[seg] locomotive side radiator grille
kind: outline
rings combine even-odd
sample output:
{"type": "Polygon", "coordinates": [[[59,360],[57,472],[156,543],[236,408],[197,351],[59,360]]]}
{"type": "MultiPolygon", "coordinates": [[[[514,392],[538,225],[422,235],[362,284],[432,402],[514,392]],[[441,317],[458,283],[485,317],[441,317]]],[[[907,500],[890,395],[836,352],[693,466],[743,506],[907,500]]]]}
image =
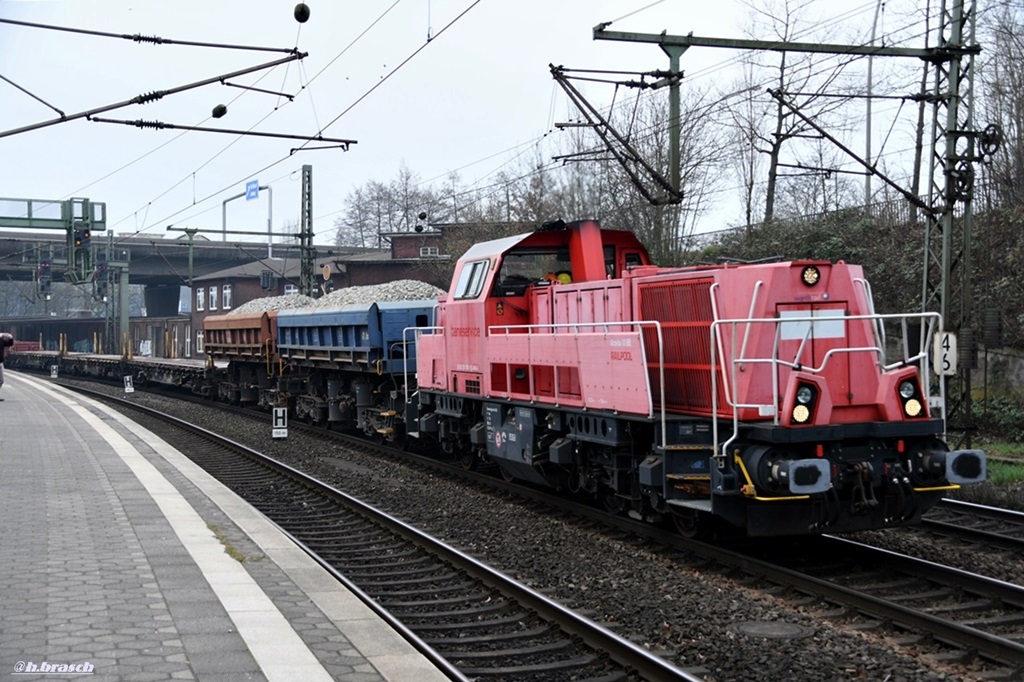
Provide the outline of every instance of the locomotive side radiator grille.
{"type": "MultiPolygon", "coordinates": [[[[640,320],[661,320],[664,342],[665,409],[669,411],[695,411],[711,413],[713,406],[711,395],[711,354],[708,330],[714,318],[708,292],[713,280],[712,279],[678,280],[662,284],[646,284],[638,286],[640,320]]],[[[643,331],[653,396],[660,395],[657,345],[658,341],[653,329],[648,328],[643,331]]],[[[719,397],[719,404],[724,404],[723,396],[719,397]]]]}

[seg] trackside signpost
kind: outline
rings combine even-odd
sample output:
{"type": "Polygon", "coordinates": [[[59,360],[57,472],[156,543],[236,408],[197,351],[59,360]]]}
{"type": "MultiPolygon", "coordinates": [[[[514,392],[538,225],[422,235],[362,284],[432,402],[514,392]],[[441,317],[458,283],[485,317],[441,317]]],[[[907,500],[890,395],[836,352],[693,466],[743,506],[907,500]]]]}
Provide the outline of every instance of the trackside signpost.
{"type": "Polygon", "coordinates": [[[272,435],[273,438],[287,438],[287,407],[275,407],[273,410],[272,435]]]}
{"type": "Polygon", "coordinates": [[[939,376],[954,376],[957,372],[957,362],[958,358],[957,341],[956,335],[952,332],[942,332],[935,335],[933,353],[935,374],[939,376]]]}

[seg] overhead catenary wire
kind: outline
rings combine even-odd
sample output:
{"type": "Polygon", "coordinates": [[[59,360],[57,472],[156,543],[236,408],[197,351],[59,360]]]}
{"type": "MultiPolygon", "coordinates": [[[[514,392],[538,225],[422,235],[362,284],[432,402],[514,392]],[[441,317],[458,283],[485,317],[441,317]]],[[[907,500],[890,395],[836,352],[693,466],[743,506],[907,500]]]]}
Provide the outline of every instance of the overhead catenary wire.
{"type": "MultiPolygon", "coordinates": [[[[235,140],[228,144],[209,159],[155,198],[147,202],[144,206],[130,213],[123,219],[111,225],[114,227],[133,215],[137,215],[142,208],[148,208],[155,201],[164,196],[189,178],[195,178],[196,172],[206,166],[214,159],[235,144],[239,140],[235,140]]],[[[167,146],[185,134],[185,132],[160,145],[131,161],[93,181],[72,193],[65,195],[65,197],[72,196],[126,169],[140,160],[167,146]]],[[[107,37],[123,38],[132,36],[85,29],[76,29],[72,27],[62,27],[11,20],[1,20],[7,23],[23,25],[36,28],[43,28],[107,37]]],[[[302,89],[306,88],[310,82],[322,73],[361,38],[397,5],[400,0],[396,0],[347,46],[326,66],[311,79],[304,84],[302,89]]],[[[160,43],[172,43],[180,45],[256,49],[248,46],[233,46],[224,44],[204,43],[199,43],[195,41],[172,41],[168,39],[160,39],[160,43]]],[[[297,48],[274,48],[275,50],[298,54],[297,48]]],[[[253,128],[266,120],[266,116],[245,132],[251,132],[253,128]]],[[[260,75],[257,83],[269,74],[268,72],[260,75]]],[[[301,22],[296,39],[296,43],[301,33],[301,22]]],[[[58,109],[52,107],[63,116],[66,116],[58,109]]],[[[193,190],[193,205],[195,202],[195,194],[193,190]]],[[[279,108],[275,107],[271,114],[279,108]]],[[[225,77],[233,77],[234,74],[225,77]]],[[[209,120],[209,116],[205,120],[209,120]]]]}
{"type": "Polygon", "coordinates": [[[193,41],[164,38],[156,36],[144,36],[140,34],[120,34],[109,32],[23,21],[6,18],[0,18],[0,23],[57,31],[67,32],[98,37],[103,37],[129,40],[139,43],[148,43],[160,45],[175,45],[193,47],[205,47],[221,49],[253,51],[280,52],[291,54],[297,54],[297,48],[282,48],[193,41]]]}
{"type": "MultiPolygon", "coordinates": [[[[687,77],[688,83],[712,75],[751,54],[751,51],[744,51],[740,55],[724,60],[709,68],[695,72],[687,77]]],[[[848,11],[836,17],[832,21],[817,25],[816,29],[845,21],[852,17],[870,10],[874,3],[869,2],[848,11]]],[[[605,71],[593,69],[565,69],[569,71],[573,71],[595,73],[599,72],[610,73],[644,73],[639,71],[605,71]]],[[[888,35],[895,35],[898,31],[902,31],[915,26],[917,22],[908,22],[903,26],[893,28],[888,35]]],[[[758,89],[757,85],[739,89],[732,96],[758,89]]],[[[759,85],[762,91],[771,81],[766,79],[759,85]]],[[[535,140],[535,142],[547,136],[551,131],[549,130],[535,140]]],[[[820,61],[825,62],[833,57],[822,57],[820,61]]],[[[921,34],[915,34],[905,38],[909,40],[921,34]]],[[[730,95],[726,95],[722,98],[723,102],[730,95]]],[[[497,169],[491,173],[497,172],[497,169]]]]}
{"type": "MultiPolygon", "coordinates": [[[[434,44],[440,36],[447,31],[482,1],[474,0],[436,33],[431,41],[423,43],[359,97],[318,131],[322,133],[342,118],[418,55],[429,45],[434,44]]],[[[289,154],[267,164],[261,168],[221,188],[202,197],[198,202],[201,203],[230,190],[235,187],[246,178],[254,177],[265,171],[278,165],[309,144],[305,144],[296,149],[292,149],[289,154]]],[[[187,206],[156,221],[149,228],[165,224],[187,209],[187,206]]]]}
{"type": "MultiPolygon", "coordinates": [[[[486,159],[494,158],[495,155],[488,155],[482,159],[465,164],[464,164],[458,168],[467,168],[477,164],[486,159]]],[[[193,201],[193,207],[196,203],[204,201],[203,197],[202,199],[195,196],[195,192],[193,192],[192,203],[193,201]]],[[[543,134],[539,139],[544,139],[544,136],[547,136],[551,131],[549,130],[543,134]]],[[[195,171],[188,174],[185,179],[187,180],[187,177],[195,177],[195,171]]],[[[498,169],[493,170],[487,175],[492,175],[502,167],[500,165],[498,169]]],[[[252,177],[253,175],[262,172],[260,171],[255,171],[255,173],[250,173],[247,177],[252,177]]],[[[317,77],[315,76],[308,80],[306,84],[307,86],[313,80],[317,77]]],[[[325,129],[332,124],[328,123],[328,125],[322,128],[325,129]]],[[[151,205],[152,201],[146,204],[147,207],[151,205]]],[[[521,153],[517,155],[517,158],[521,157],[521,153]]],[[[324,72],[321,69],[321,72],[315,75],[321,75],[319,74],[324,72]]],[[[318,130],[320,127],[318,121],[317,123],[318,130]]],[[[694,80],[692,74],[690,80],[694,80]]],[[[497,155],[499,155],[504,152],[498,152],[497,155]]],[[[635,133],[639,134],[639,131],[635,131],[635,133]]],[[[315,111],[313,116],[316,117],[315,111]]],[[[182,210],[187,210],[188,206],[186,208],[182,210]]],[[[394,8],[394,5],[390,6],[394,8]]],[[[874,3],[869,3],[872,5],[874,3]]],[[[649,7],[653,5],[648,5],[649,7]]],[[[448,172],[453,172],[452,170],[448,172]]],[[[639,95],[638,100],[639,102],[639,95]]],[[[387,9],[390,10],[390,8],[387,9]]],[[[656,4],[658,3],[653,3],[656,4]]],[[[625,15],[628,16],[630,15],[625,15]]],[[[437,176],[440,177],[442,176],[437,176]]]]}

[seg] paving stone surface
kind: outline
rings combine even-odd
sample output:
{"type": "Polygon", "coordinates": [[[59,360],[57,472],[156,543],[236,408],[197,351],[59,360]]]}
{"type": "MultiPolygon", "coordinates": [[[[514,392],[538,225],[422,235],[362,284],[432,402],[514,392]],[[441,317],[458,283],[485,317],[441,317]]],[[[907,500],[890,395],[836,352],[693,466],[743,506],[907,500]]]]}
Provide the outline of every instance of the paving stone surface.
{"type": "MultiPolygon", "coordinates": [[[[85,424],[81,416],[54,407],[43,393],[10,390],[8,381],[0,408],[0,582],[4,596],[0,601],[0,674],[20,673],[16,679],[61,679],[52,671],[91,672],[102,680],[258,680],[266,679],[229,616],[155,501],[132,471],[104,439],[85,424]]],[[[376,682],[384,679],[303,592],[216,505],[142,439],[96,410],[88,417],[106,421],[174,485],[205,522],[246,558],[242,565],[270,597],[333,679],[376,682]]]]}
{"type": "MultiPolygon", "coordinates": [[[[139,482],[104,441],[92,429],[71,427],[80,417],[60,413],[37,392],[11,390],[9,381],[0,410],[0,580],[5,596],[0,601],[0,674],[62,671],[91,672],[103,680],[198,679],[202,671],[191,664],[175,628],[170,605],[161,593],[147,551],[149,545],[173,552],[173,532],[139,482]],[[129,518],[143,521],[134,529],[129,518]]],[[[229,629],[230,622],[225,611],[217,625],[229,629]]],[[[55,679],[48,673],[38,679],[55,679]]],[[[37,679],[29,674],[17,679],[37,679]]]]}

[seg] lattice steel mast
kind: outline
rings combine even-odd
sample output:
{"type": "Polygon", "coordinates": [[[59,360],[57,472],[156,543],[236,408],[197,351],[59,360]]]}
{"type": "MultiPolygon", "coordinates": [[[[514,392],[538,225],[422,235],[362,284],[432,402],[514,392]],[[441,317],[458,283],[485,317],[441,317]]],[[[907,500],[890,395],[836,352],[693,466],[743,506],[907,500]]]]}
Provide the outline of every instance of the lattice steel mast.
{"type": "MultiPolygon", "coordinates": [[[[662,48],[672,59],[671,76],[680,77],[678,56],[691,46],[833,54],[915,57],[924,60],[934,68],[933,111],[930,187],[926,202],[885,177],[875,166],[844,147],[812,121],[802,116],[797,106],[784,99],[785,92],[771,94],[865,167],[868,173],[877,175],[899,190],[913,205],[924,209],[927,219],[925,227],[922,310],[940,312],[953,345],[959,337],[959,352],[942,359],[950,362],[945,378],[949,430],[963,434],[968,442],[971,429],[970,380],[975,349],[971,289],[971,236],[974,163],[983,159],[977,152],[978,145],[985,154],[993,154],[1003,138],[997,126],[988,126],[982,134],[975,130],[973,118],[973,92],[974,58],[981,50],[975,42],[976,0],[942,0],[937,46],[924,49],[711,38],[706,37],[614,32],[606,30],[608,23],[594,27],[594,39],[652,43],[662,48]]],[[[670,127],[678,128],[678,114],[670,118],[670,127]]],[[[673,145],[678,138],[677,130],[673,130],[673,145]]],[[[679,192],[678,183],[670,191],[679,192]]]]}

